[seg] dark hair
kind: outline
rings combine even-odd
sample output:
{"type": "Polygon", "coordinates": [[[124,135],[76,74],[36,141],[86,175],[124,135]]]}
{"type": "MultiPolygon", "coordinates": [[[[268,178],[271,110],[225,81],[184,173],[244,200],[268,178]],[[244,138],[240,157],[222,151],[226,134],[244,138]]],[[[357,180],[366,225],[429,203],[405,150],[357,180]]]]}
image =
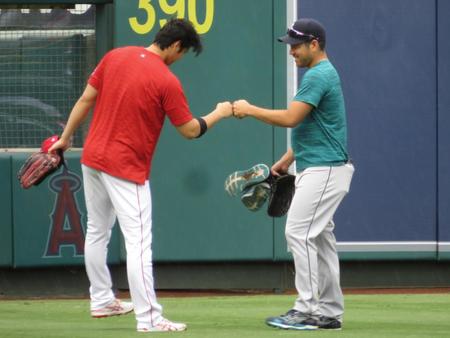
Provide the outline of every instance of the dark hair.
{"type": "Polygon", "coordinates": [[[309,45],[313,40],[316,40],[318,42],[319,48],[322,51],[326,50],[325,49],[325,41],[313,38],[309,38],[311,39],[304,41],[306,42],[302,42],[309,45]]]}
{"type": "Polygon", "coordinates": [[[157,45],[163,50],[167,48],[175,42],[180,40],[181,44],[180,49],[188,49],[192,48],[196,55],[199,55],[203,49],[201,41],[199,36],[191,22],[183,19],[170,19],[160,30],[156,35],[153,42],[157,45]]]}
{"type": "Polygon", "coordinates": [[[318,41],[320,49],[323,51],[325,50],[325,48],[326,42],[323,40],[319,39],[318,41]]]}

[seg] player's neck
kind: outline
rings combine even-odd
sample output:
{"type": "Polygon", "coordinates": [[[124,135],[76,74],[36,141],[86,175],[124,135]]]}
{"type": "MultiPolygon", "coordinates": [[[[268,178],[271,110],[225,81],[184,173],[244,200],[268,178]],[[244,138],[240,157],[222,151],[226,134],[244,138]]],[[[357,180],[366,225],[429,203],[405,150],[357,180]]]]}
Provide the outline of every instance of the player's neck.
{"type": "Polygon", "coordinates": [[[148,47],[145,49],[157,55],[167,64],[166,60],[167,58],[165,51],[161,49],[158,45],[154,44],[153,44],[148,47]]]}
{"type": "Polygon", "coordinates": [[[328,58],[326,52],[322,52],[313,59],[311,63],[308,67],[308,68],[312,68],[313,67],[322,61],[327,60],[328,58]]]}

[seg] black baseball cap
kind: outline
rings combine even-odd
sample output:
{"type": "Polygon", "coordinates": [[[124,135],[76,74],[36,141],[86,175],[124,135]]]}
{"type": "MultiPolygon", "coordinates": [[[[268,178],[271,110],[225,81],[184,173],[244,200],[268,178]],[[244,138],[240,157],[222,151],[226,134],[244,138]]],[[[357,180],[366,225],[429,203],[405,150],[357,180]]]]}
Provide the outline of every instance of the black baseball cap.
{"type": "Polygon", "coordinates": [[[293,45],[313,40],[315,39],[321,42],[325,43],[326,37],[325,29],[321,23],[316,20],[309,18],[303,18],[294,22],[294,24],[287,30],[287,34],[283,36],[278,38],[278,41],[288,44],[293,45]]]}

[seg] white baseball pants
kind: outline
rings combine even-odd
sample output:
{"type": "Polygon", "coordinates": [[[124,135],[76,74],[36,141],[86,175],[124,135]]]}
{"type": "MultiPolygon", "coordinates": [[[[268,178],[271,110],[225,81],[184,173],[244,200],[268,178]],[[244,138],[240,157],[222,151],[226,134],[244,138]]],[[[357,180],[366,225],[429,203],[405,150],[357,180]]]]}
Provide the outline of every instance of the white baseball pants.
{"type": "Polygon", "coordinates": [[[91,310],[98,309],[110,304],[115,298],[112,289],[112,282],[109,270],[107,266],[107,249],[113,226],[117,217],[125,241],[127,256],[127,273],[130,292],[138,327],[145,328],[153,326],[161,320],[162,307],[157,301],[154,289],[151,246],[152,238],[152,205],[149,182],[141,185],[114,177],[100,171],[82,165],[85,198],[88,216],[85,246],[85,265],[90,284],[91,310]]]}
{"type": "Polygon", "coordinates": [[[344,196],[348,193],[354,170],[353,165],[349,163],[341,166],[331,167],[316,167],[308,168],[296,175],[295,183],[296,187],[295,192],[287,218],[285,233],[289,251],[293,254],[295,266],[295,283],[298,294],[294,307],[297,311],[315,316],[323,315],[343,320],[344,300],[340,285],[340,277],[339,262],[336,247],[336,240],[333,232],[334,226],[333,217],[344,196]]]}

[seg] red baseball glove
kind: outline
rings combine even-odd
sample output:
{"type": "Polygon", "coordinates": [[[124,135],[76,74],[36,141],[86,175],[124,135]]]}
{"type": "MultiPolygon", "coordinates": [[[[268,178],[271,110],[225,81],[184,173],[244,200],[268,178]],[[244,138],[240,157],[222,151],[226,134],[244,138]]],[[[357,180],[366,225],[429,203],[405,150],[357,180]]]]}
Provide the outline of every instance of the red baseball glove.
{"type": "Polygon", "coordinates": [[[62,152],[52,153],[45,153],[41,151],[31,155],[26,161],[23,165],[19,171],[17,176],[23,189],[28,189],[33,185],[37,185],[41,183],[44,179],[57,170],[63,163],[62,152]]]}
{"type": "Polygon", "coordinates": [[[50,147],[60,139],[57,135],[53,135],[42,142],[40,151],[31,155],[22,166],[17,175],[21,185],[24,189],[28,189],[33,185],[38,185],[48,176],[58,169],[64,162],[62,149],[54,153],[47,153],[50,147]]]}

